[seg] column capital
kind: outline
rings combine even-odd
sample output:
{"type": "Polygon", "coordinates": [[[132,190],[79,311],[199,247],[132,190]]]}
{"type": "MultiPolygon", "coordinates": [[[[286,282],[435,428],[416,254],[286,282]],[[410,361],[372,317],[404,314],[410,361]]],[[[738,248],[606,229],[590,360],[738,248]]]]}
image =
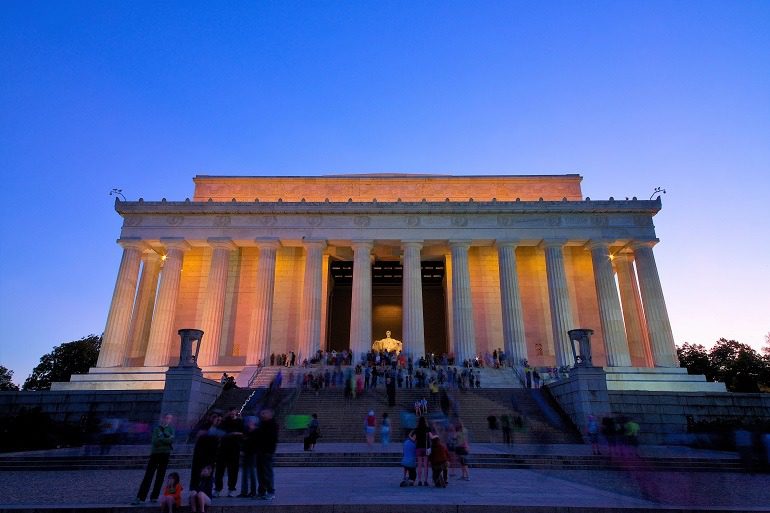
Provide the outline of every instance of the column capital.
{"type": "Polygon", "coordinates": [[[541,246],[546,249],[551,248],[557,248],[561,249],[566,244],[567,240],[565,239],[542,239],[541,246]]]}
{"type": "Polygon", "coordinates": [[[611,241],[598,239],[596,240],[590,240],[586,242],[585,246],[587,249],[592,250],[599,248],[605,248],[609,250],[610,242],[611,241]]]}
{"type": "Polygon", "coordinates": [[[212,237],[207,239],[208,245],[215,249],[220,249],[233,250],[237,247],[229,237],[212,237]]]}
{"type": "Polygon", "coordinates": [[[401,242],[402,248],[409,248],[422,249],[423,247],[424,240],[419,239],[421,240],[413,239],[415,240],[408,239],[406,240],[402,240],[401,242]]]}
{"type": "Polygon", "coordinates": [[[496,239],[495,244],[498,248],[505,247],[510,247],[515,248],[521,244],[521,239],[496,239]]]}
{"type": "Polygon", "coordinates": [[[631,262],[634,258],[634,256],[632,252],[624,251],[622,251],[612,255],[612,259],[621,262],[631,262]]]}
{"type": "Polygon", "coordinates": [[[260,251],[264,249],[271,249],[278,250],[281,246],[280,240],[276,238],[256,238],[255,242],[260,251]]]}
{"type": "Polygon", "coordinates": [[[322,250],[326,248],[327,244],[326,240],[322,239],[305,239],[301,242],[306,249],[318,249],[322,250]]]}
{"type": "Polygon", "coordinates": [[[160,241],[163,246],[168,250],[175,249],[183,252],[188,250],[192,246],[183,238],[161,238],[160,241]]]}
{"type": "Polygon", "coordinates": [[[162,256],[155,251],[151,249],[147,249],[142,253],[142,257],[143,261],[148,262],[155,262],[160,260],[162,256]]]}
{"type": "Polygon", "coordinates": [[[371,251],[374,245],[373,240],[352,240],[350,245],[354,251],[363,250],[371,251]]]}
{"type": "Polygon", "coordinates": [[[654,239],[639,241],[634,240],[629,244],[631,248],[635,250],[641,248],[651,248],[656,245],[659,241],[659,239],[654,239]]]}
{"type": "Polygon", "coordinates": [[[449,240],[448,242],[451,248],[456,248],[467,249],[471,246],[472,242],[471,240],[449,240]]]}
{"type": "Polygon", "coordinates": [[[143,239],[136,237],[125,237],[116,240],[119,245],[125,249],[132,249],[143,250],[147,248],[147,243],[143,239]]]}

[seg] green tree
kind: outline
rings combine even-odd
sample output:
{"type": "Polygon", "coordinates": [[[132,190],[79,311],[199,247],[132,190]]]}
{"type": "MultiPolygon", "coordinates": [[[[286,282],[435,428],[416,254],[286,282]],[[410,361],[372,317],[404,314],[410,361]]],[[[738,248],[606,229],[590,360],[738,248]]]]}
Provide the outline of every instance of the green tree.
{"type": "Polygon", "coordinates": [[[708,352],[704,346],[699,344],[692,344],[686,343],[681,347],[677,347],[677,354],[681,367],[687,368],[689,374],[694,374],[705,375],[708,381],[714,381],[717,374],[711,363],[708,352]]]}
{"type": "Polygon", "coordinates": [[[49,390],[52,382],[68,381],[71,375],[85,373],[96,364],[101,343],[101,337],[94,335],[90,335],[79,340],[62,344],[54,348],[53,351],[41,357],[40,362],[34,369],[23,385],[23,390],[49,390]]]}
{"type": "Polygon", "coordinates": [[[12,380],[14,372],[1,365],[0,366],[0,391],[18,391],[19,388],[12,380]]]}
{"type": "Polygon", "coordinates": [[[719,381],[723,381],[729,390],[735,392],[759,392],[759,385],[767,385],[770,374],[768,367],[768,362],[764,359],[751,347],[733,340],[720,338],[709,352],[709,359],[719,381]]]}

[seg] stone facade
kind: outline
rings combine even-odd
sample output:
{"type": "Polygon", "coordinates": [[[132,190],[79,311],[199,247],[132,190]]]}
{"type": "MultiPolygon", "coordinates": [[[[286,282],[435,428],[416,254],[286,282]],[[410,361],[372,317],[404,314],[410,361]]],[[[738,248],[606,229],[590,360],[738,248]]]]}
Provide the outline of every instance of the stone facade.
{"type": "MultiPolygon", "coordinates": [[[[178,357],[176,329],[197,327],[205,331],[200,361],[206,376],[215,377],[266,361],[270,353],[296,352],[301,361],[318,350],[343,345],[361,353],[381,334],[371,332],[378,319],[372,305],[373,285],[369,261],[401,262],[404,278],[403,301],[388,313],[404,323],[388,327],[414,357],[423,355],[430,310],[423,312],[416,264],[438,263],[442,269],[447,339],[439,351],[454,354],[460,361],[501,348],[518,360],[526,358],[534,365],[571,365],[567,330],[580,326],[594,329],[594,364],[677,367],[675,347],[651,247],[657,242],[652,218],[661,208],[660,200],[593,201],[582,197],[579,175],[531,176],[356,175],[321,177],[196,177],[193,201],[116,201],[116,210],[124,219],[119,241],[124,250],[97,370],[148,369],[161,373],[178,357]],[[352,296],[349,340],[337,341],[329,330],[329,313],[335,285],[328,268],[335,262],[352,262],[352,296]],[[623,262],[621,277],[634,276],[615,287],[614,261],[623,262]]],[[[58,388],[78,387],[72,384],[56,384],[58,388]]]]}

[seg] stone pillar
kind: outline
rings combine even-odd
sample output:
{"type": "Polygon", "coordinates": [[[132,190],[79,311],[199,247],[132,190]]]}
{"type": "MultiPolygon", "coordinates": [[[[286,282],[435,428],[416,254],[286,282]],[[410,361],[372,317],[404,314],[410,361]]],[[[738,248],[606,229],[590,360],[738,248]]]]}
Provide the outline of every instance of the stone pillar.
{"type": "Polygon", "coordinates": [[[455,342],[455,353],[457,365],[462,365],[464,360],[474,357],[476,353],[475,338],[475,331],[468,259],[468,252],[470,245],[470,241],[450,241],[452,260],[452,289],[453,331],[455,342]]]}
{"type": "Polygon", "coordinates": [[[373,247],[373,241],[352,241],[351,245],[354,251],[350,330],[350,347],[354,357],[353,362],[358,362],[362,354],[370,350],[372,342],[372,285],[371,262],[371,251],[373,247]]]}
{"type": "Polygon", "coordinates": [[[202,314],[201,327],[205,334],[205,339],[202,345],[198,359],[198,365],[204,367],[218,365],[221,342],[221,336],[225,302],[230,254],[235,247],[230,238],[209,238],[208,243],[213,249],[202,314]]]}
{"type": "Polygon", "coordinates": [[[127,360],[132,361],[139,358],[143,363],[147,339],[151,325],[156,293],[161,266],[161,257],[154,250],[148,250],[143,253],[142,257],[143,265],[135,302],[130,330],[129,332],[130,350],[127,355],[127,360]]]}
{"type": "Polygon", "coordinates": [[[422,241],[403,241],[404,250],[403,263],[403,276],[402,291],[403,295],[402,308],[402,326],[403,350],[406,354],[417,358],[425,354],[422,282],[421,257],[422,241]]]}
{"type": "Polygon", "coordinates": [[[522,360],[528,358],[527,353],[524,323],[517,268],[516,251],[517,241],[497,241],[500,283],[504,348],[507,359],[514,366],[519,366],[522,360]]]}
{"type": "Polygon", "coordinates": [[[613,272],[608,243],[603,241],[590,241],[588,244],[591,251],[600,318],[607,362],[607,366],[616,367],[624,367],[631,366],[631,362],[620,302],[613,272]]]}
{"type": "Polygon", "coordinates": [[[613,261],[617,274],[622,309],[632,366],[647,367],[653,366],[642,305],[636,275],[633,264],[633,254],[620,253],[615,256],[613,261]]]}
{"type": "Polygon", "coordinates": [[[167,366],[171,356],[172,336],[176,335],[173,330],[174,326],[181,271],[184,253],[189,248],[189,244],[182,238],[162,238],[161,243],[167,248],[157,296],[144,364],[146,366],[167,366]]]}
{"type": "Polygon", "coordinates": [[[553,338],[557,366],[572,366],[572,362],[570,342],[568,331],[574,327],[569,293],[564,265],[563,248],[564,240],[545,240],[543,246],[545,251],[546,267],[553,338]]]}
{"type": "Polygon", "coordinates": [[[666,307],[659,276],[654,257],[652,247],[657,241],[637,242],[632,244],[635,257],[640,289],[647,325],[654,365],[658,367],[679,367],[674,339],[666,307]]]}
{"type": "Polygon", "coordinates": [[[300,317],[299,338],[299,362],[314,355],[320,347],[320,328],[322,295],[322,272],[323,252],[326,246],[326,242],[321,240],[305,240],[304,244],[306,256],[300,317]]]}
{"type": "Polygon", "coordinates": [[[142,252],[145,246],[144,242],[138,238],[124,238],[117,241],[124,248],[105,329],[103,335],[101,348],[98,359],[97,367],[114,367],[123,365],[129,342],[128,337],[141,259],[142,252]]]}
{"type": "Polygon", "coordinates": [[[256,239],[259,252],[254,306],[252,312],[250,335],[247,350],[246,365],[257,365],[260,360],[266,365],[269,359],[273,304],[275,283],[276,253],[281,243],[276,239],[256,239]]]}

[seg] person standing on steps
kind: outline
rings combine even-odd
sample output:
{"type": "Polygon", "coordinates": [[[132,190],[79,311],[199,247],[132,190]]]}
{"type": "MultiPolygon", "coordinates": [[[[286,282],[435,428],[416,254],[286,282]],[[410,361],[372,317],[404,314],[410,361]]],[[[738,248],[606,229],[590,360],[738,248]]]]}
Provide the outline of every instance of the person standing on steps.
{"type": "Polygon", "coordinates": [[[390,439],[391,424],[388,413],[383,413],[383,416],[380,429],[382,449],[387,449],[389,445],[390,439]]]}
{"type": "Polygon", "coordinates": [[[166,471],[172,449],[175,436],[175,431],[172,424],[174,417],[171,413],[166,413],[161,422],[152,432],[151,447],[151,452],[147,467],[136,498],[132,504],[137,505],[142,503],[147,499],[147,495],[154,476],[155,474],[155,482],[149,499],[153,502],[157,501],[164,483],[166,471]]]}
{"type": "Polygon", "coordinates": [[[308,425],[306,431],[306,435],[304,439],[304,451],[310,451],[314,450],[317,440],[320,436],[320,426],[317,414],[313,412],[311,420],[308,425]]]}
{"type": "Polygon", "coordinates": [[[258,499],[267,500],[273,500],[275,496],[273,465],[274,457],[278,441],[278,427],[274,419],[274,412],[270,409],[263,409],[260,413],[260,423],[257,429],[257,459],[258,499]]]}
{"type": "Polygon", "coordinates": [[[243,422],[238,412],[238,408],[230,408],[222,422],[222,428],[225,433],[221,440],[219,453],[215,470],[215,497],[223,493],[224,479],[225,472],[227,472],[228,497],[232,497],[236,496],[236,487],[238,475],[240,459],[240,445],[243,434],[243,422]]]}
{"type": "Polygon", "coordinates": [[[370,409],[364,423],[365,433],[367,444],[370,451],[373,445],[375,436],[376,428],[376,417],[374,411],[370,409]]]}

